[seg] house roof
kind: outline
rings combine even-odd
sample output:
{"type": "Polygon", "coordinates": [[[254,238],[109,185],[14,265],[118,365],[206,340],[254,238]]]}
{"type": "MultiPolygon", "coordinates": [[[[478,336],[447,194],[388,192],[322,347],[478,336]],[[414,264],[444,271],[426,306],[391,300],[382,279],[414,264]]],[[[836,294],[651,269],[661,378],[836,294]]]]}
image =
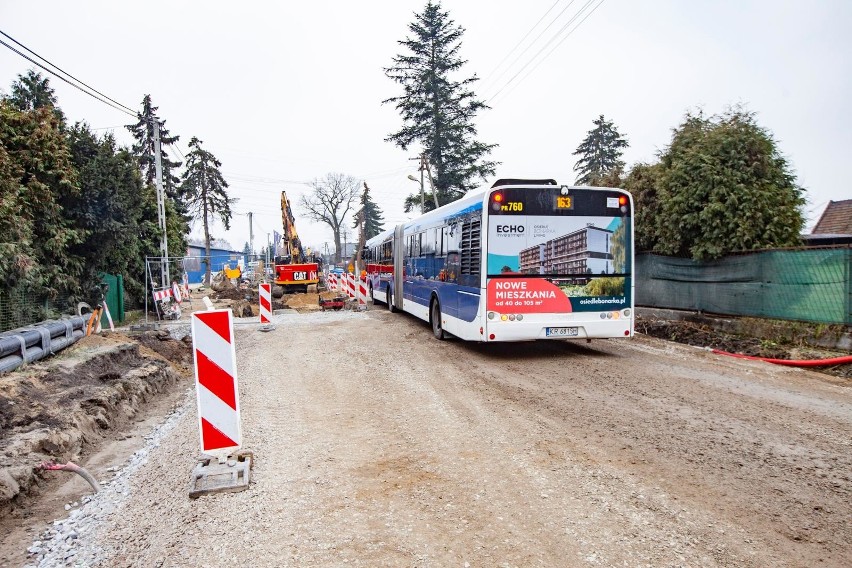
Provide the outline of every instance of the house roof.
{"type": "Polygon", "coordinates": [[[852,235],[852,199],[838,201],[830,201],[819,220],[812,230],[812,234],[852,235]]]}

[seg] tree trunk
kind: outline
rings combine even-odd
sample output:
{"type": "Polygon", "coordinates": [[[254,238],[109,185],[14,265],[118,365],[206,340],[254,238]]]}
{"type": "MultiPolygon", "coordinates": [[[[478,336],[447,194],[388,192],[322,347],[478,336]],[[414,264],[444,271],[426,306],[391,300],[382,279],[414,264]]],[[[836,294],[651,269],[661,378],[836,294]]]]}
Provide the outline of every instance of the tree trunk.
{"type": "Polygon", "coordinates": [[[202,214],[205,246],[206,264],[206,268],[204,282],[205,286],[210,286],[211,280],[211,269],[210,246],[209,224],[208,219],[208,209],[206,195],[206,191],[203,187],[202,190],[203,216],[202,214]]]}
{"type": "Polygon", "coordinates": [[[339,264],[342,258],[341,249],[341,235],[340,228],[338,227],[333,230],[333,234],[335,246],[335,252],[334,263],[339,264]]]}

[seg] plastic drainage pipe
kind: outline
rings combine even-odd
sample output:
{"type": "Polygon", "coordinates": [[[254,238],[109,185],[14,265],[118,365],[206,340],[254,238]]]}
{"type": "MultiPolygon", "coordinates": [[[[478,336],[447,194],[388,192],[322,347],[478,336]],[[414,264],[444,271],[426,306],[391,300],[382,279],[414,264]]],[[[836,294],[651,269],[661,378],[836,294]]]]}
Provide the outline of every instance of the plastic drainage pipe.
{"type": "Polygon", "coordinates": [[[20,338],[22,337],[28,349],[42,342],[43,332],[47,332],[52,339],[69,334],[67,325],[73,330],[79,330],[84,329],[86,321],[82,316],[75,316],[70,318],[62,320],[45,322],[28,327],[4,332],[0,337],[0,357],[15,354],[20,354],[21,350],[20,338]]]}
{"type": "Polygon", "coordinates": [[[58,351],[78,341],[85,333],[83,329],[84,319],[79,316],[59,321],[45,322],[31,327],[18,329],[3,333],[0,337],[0,373],[12,371],[24,364],[41,359],[58,351]]]}
{"type": "Polygon", "coordinates": [[[852,364],[852,355],[840,357],[816,360],[789,360],[768,358],[732,353],[715,349],[711,351],[716,354],[751,360],[758,360],[780,365],[796,367],[817,367],[839,365],[848,364],[852,364]]]}

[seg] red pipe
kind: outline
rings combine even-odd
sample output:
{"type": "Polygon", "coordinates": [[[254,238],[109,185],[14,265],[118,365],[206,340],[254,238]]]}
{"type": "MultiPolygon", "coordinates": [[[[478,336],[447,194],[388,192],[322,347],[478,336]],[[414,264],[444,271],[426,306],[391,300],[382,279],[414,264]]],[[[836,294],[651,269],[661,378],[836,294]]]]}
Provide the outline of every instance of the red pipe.
{"type": "Polygon", "coordinates": [[[715,354],[725,355],[733,357],[754,360],[758,360],[780,365],[799,367],[816,367],[837,365],[852,364],[852,356],[846,356],[826,359],[814,360],[789,360],[768,358],[732,353],[716,349],[711,351],[715,354]]]}

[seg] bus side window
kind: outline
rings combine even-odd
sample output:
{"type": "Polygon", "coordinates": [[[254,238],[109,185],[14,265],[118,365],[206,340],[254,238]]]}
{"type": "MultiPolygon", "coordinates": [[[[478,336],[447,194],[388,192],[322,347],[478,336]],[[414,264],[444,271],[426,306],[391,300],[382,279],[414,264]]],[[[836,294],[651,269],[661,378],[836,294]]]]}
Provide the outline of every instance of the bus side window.
{"type": "Polygon", "coordinates": [[[436,228],[429,228],[423,235],[422,251],[422,255],[433,255],[436,251],[435,246],[437,230],[436,228]]]}
{"type": "Polygon", "coordinates": [[[445,228],[447,236],[446,241],[446,253],[458,252],[459,248],[460,236],[461,231],[460,227],[460,223],[455,223],[445,228]]]}

